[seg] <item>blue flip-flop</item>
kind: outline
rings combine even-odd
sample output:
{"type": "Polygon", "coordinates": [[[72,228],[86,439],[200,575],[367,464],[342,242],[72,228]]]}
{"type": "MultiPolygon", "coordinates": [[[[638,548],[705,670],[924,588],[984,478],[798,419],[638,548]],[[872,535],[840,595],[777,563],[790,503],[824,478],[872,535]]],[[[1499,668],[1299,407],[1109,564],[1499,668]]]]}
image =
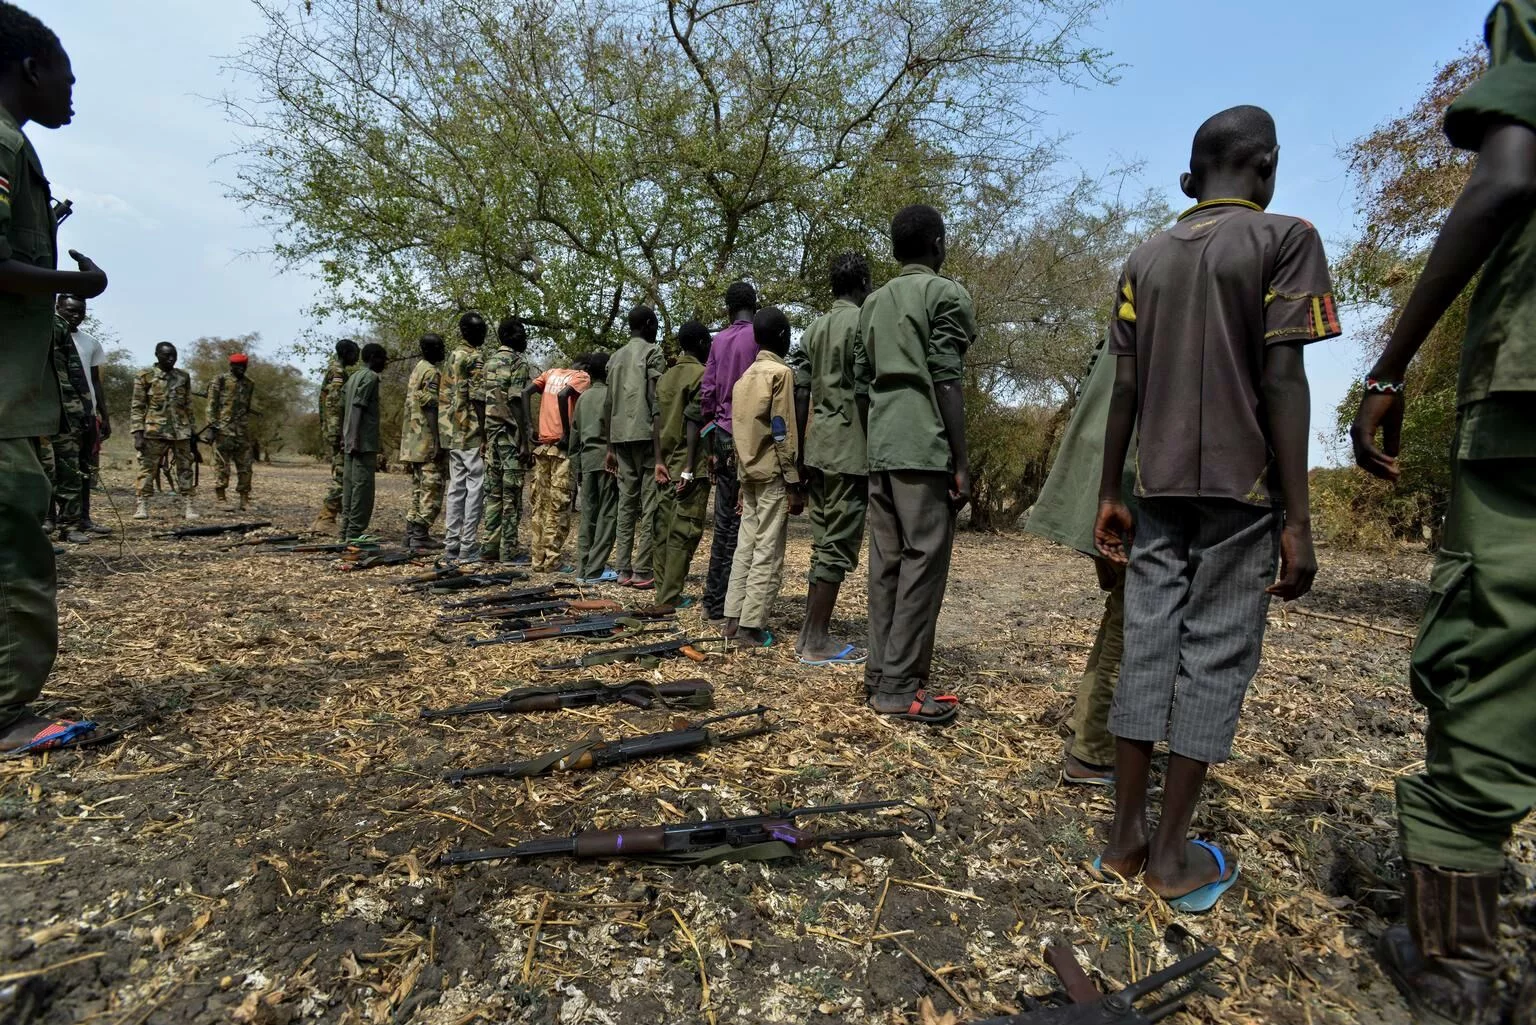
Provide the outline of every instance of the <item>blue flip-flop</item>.
{"type": "Polygon", "coordinates": [[[852,665],[863,664],[867,659],[867,653],[853,654],[859,650],[852,644],[848,644],[839,652],[835,655],[825,659],[811,659],[801,656],[798,661],[804,665],[811,666],[852,665]]]}
{"type": "Polygon", "coordinates": [[[1215,859],[1221,878],[1211,883],[1178,897],[1164,898],[1166,903],[1176,911],[1188,914],[1198,914],[1210,911],[1224,894],[1234,885],[1239,876],[1239,866],[1234,862],[1229,876],[1226,857],[1217,845],[1194,838],[1193,844],[1209,852],[1215,859]]]}
{"type": "Polygon", "coordinates": [[[52,723],[40,731],[27,743],[6,753],[10,757],[65,749],[82,746],[88,737],[98,729],[96,721],[84,720],[66,724],[59,722],[52,723]]]}

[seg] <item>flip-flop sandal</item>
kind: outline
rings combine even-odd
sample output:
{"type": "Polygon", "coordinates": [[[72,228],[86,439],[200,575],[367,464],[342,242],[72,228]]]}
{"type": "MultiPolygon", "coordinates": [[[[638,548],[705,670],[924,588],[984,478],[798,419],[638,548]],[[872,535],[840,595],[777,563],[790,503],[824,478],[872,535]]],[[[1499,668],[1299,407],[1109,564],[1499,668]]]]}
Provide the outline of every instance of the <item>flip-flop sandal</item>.
{"type": "Polygon", "coordinates": [[[75,722],[64,720],[56,720],[39,731],[26,744],[5,753],[4,757],[14,758],[84,746],[91,742],[100,743],[112,736],[91,740],[91,736],[98,728],[94,721],[86,720],[75,722]]]}
{"type": "Polygon", "coordinates": [[[1110,881],[1114,879],[1138,878],[1144,869],[1147,856],[1143,855],[1141,863],[1130,877],[1121,876],[1118,872],[1107,868],[1102,864],[1102,855],[1097,855],[1090,864],[1091,871],[1103,881],[1110,881]]]}
{"type": "Polygon", "coordinates": [[[867,653],[862,653],[854,644],[848,644],[837,654],[825,659],[813,659],[803,656],[799,656],[799,662],[805,665],[810,666],[853,665],[863,664],[867,659],[867,653]]]}
{"type": "Polygon", "coordinates": [[[628,586],[636,590],[650,590],[655,588],[654,578],[634,578],[628,586]]]}
{"type": "Polygon", "coordinates": [[[929,695],[926,689],[919,689],[914,695],[907,711],[903,713],[876,713],[894,719],[931,725],[944,725],[953,721],[958,714],[959,698],[954,695],[929,695]],[[936,703],[944,707],[944,711],[934,714],[923,715],[921,709],[930,697],[936,703]]]}
{"type": "Polygon", "coordinates": [[[1238,864],[1233,861],[1229,875],[1226,857],[1217,845],[1195,838],[1192,843],[1210,853],[1215,860],[1222,878],[1180,896],[1163,899],[1173,910],[1187,914],[1200,914],[1210,911],[1224,894],[1235,884],[1240,874],[1238,864]]]}
{"type": "Polygon", "coordinates": [[[1090,776],[1072,776],[1067,770],[1068,760],[1076,761],[1081,765],[1091,768],[1088,764],[1076,758],[1071,755],[1072,740],[1063,745],[1063,766],[1061,770],[1061,782],[1066,785],[1092,786],[1108,788],[1114,788],[1116,784],[1116,779],[1113,769],[1105,773],[1100,773],[1090,776]]]}

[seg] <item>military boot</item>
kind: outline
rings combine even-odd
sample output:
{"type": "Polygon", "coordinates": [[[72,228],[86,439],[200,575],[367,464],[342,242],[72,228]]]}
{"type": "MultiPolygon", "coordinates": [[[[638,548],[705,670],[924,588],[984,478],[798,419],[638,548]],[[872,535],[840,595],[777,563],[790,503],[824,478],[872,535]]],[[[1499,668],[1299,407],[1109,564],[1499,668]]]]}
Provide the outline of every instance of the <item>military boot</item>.
{"type": "Polygon", "coordinates": [[[238,504],[237,511],[242,512],[247,512],[249,505],[249,496],[245,494],[238,495],[238,504]]]}
{"type": "Polygon", "coordinates": [[[183,515],[185,520],[196,520],[201,518],[194,508],[192,498],[185,498],[183,504],[183,515]]]}
{"type": "Polygon", "coordinates": [[[144,520],[150,517],[148,500],[145,498],[138,498],[136,504],[135,511],[132,518],[138,520],[144,520]]]}
{"type": "Polygon", "coordinates": [[[1500,1015],[1494,989],[1499,963],[1497,944],[1497,907],[1500,873],[1464,873],[1409,861],[1405,878],[1404,901],[1407,924],[1389,928],[1379,940],[1379,954],[1388,975],[1405,997],[1418,1025],[1495,1025],[1500,1015]]]}
{"type": "Polygon", "coordinates": [[[69,525],[59,527],[58,539],[70,544],[85,544],[93,540],[93,535],[85,533],[77,526],[69,525]]]}
{"type": "Polygon", "coordinates": [[[404,539],[404,546],[407,550],[414,551],[419,547],[418,542],[418,533],[419,527],[415,524],[407,521],[404,539]]]}
{"type": "Polygon", "coordinates": [[[311,524],[311,530],[316,532],[325,533],[336,530],[338,523],[338,512],[322,506],[322,509],[311,524]]]}
{"type": "Polygon", "coordinates": [[[225,488],[220,487],[216,487],[215,492],[215,497],[217,502],[222,504],[227,503],[227,492],[225,488]]]}

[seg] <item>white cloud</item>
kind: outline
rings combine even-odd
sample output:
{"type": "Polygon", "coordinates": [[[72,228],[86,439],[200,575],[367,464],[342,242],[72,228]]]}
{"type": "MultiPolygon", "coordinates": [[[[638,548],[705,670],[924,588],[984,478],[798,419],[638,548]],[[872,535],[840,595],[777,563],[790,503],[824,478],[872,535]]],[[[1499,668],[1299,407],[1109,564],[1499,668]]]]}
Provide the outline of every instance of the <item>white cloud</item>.
{"type": "Polygon", "coordinates": [[[54,182],[49,185],[56,200],[72,200],[74,213],[128,223],[142,230],[152,230],[158,228],[159,222],[122,197],[112,193],[102,193],[76,187],[60,182],[54,182]]]}

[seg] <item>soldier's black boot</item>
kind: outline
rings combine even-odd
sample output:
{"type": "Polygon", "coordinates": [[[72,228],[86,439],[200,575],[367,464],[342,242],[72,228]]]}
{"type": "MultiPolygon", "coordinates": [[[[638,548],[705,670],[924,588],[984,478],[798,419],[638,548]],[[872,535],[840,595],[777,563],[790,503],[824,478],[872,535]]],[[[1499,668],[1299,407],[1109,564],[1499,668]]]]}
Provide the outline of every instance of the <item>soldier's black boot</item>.
{"type": "Polygon", "coordinates": [[[407,521],[404,539],[404,545],[406,549],[412,551],[416,550],[420,547],[418,541],[418,533],[419,527],[415,524],[407,521]]]}
{"type": "Polygon", "coordinates": [[[1379,954],[1387,974],[1403,993],[1418,1025],[1495,1025],[1499,1017],[1494,985],[1498,969],[1497,924],[1498,873],[1465,873],[1409,862],[1405,878],[1404,901],[1407,924],[1390,928],[1380,937],[1379,954]]]}

